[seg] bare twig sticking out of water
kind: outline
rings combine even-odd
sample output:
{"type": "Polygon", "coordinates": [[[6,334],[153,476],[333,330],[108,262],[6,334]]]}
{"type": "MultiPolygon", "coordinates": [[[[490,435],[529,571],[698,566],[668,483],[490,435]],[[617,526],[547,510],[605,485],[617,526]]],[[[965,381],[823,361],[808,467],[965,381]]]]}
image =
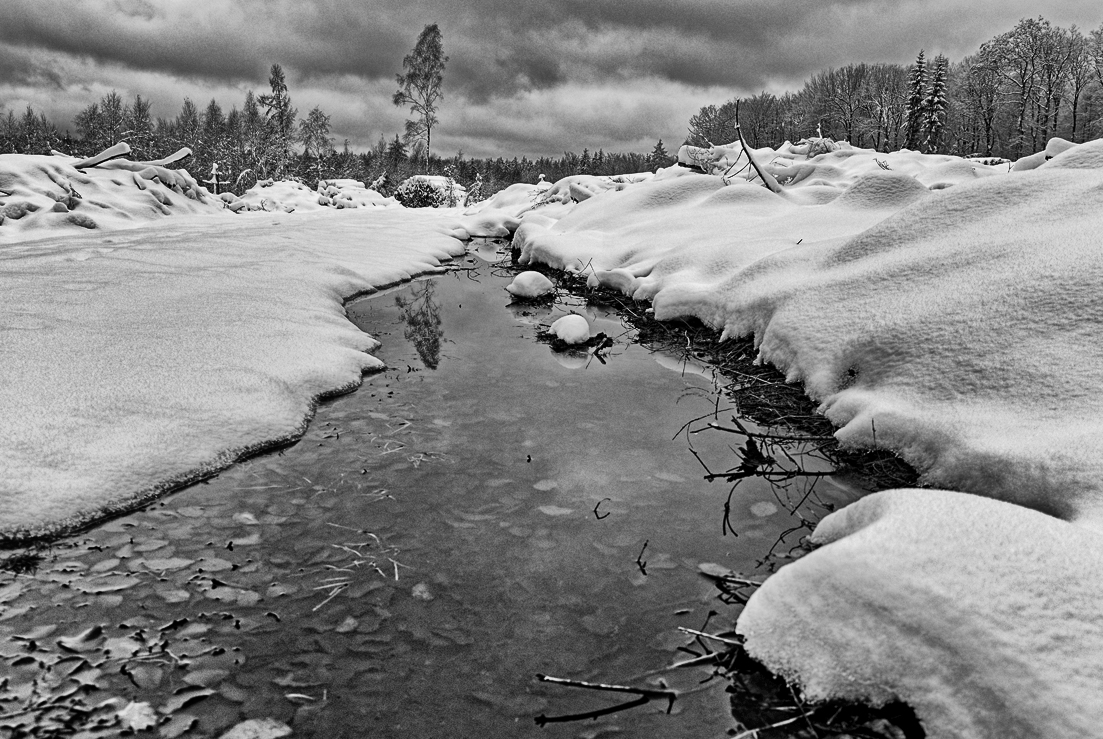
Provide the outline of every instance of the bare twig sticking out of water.
{"type": "Polygon", "coordinates": [[[580,681],[537,674],[537,679],[542,682],[547,682],[570,687],[574,687],[598,691],[621,693],[640,696],[636,700],[588,712],[550,717],[542,714],[534,719],[536,724],[542,727],[549,723],[569,722],[596,718],[647,704],[652,699],[668,699],[667,714],[671,711],[678,695],[676,691],[665,688],[657,689],[580,681]]]}
{"type": "Polygon", "coordinates": [[[595,506],[593,510],[594,515],[597,520],[602,520],[612,514],[607,512],[603,514],[599,513],[599,509],[602,503],[607,501],[611,501],[611,499],[607,497],[599,501],[595,506]]]}
{"type": "Polygon", "coordinates": [[[711,634],[686,627],[678,627],[678,631],[702,638],[705,638],[732,646],[742,646],[742,642],[715,634],[711,634]]]}
{"type": "Polygon", "coordinates": [[[646,539],[636,559],[636,564],[640,571],[644,576],[647,576],[646,567],[647,562],[642,561],[642,557],[650,541],[646,539]]]}

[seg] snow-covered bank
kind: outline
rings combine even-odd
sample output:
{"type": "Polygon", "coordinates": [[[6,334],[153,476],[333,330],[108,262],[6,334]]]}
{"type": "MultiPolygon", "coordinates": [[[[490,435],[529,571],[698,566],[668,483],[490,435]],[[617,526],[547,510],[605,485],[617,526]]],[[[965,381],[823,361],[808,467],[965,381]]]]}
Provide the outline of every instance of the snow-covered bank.
{"type": "Polygon", "coordinates": [[[463,245],[448,235],[440,213],[397,208],[303,214],[267,213],[164,219],[156,225],[111,232],[63,232],[63,236],[0,248],[0,353],[4,358],[4,381],[0,386],[0,533],[48,529],[74,523],[228,464],[243,452],[298,435],[312,411],[314,397],[358,384],[362,371],[379,365],[368,353],[377,344],[345,319],[342,299],[438,267],[440,260],[463,253],[463,245]]]}
{"type": "Polygon", "coordinates": [[[934,490],[895,490],[872,495],[826,518],[816,529],[813,542],[824,546],[777,573],[755,594],[738,621],[748,649],[785,677],[801,682],[807,697],[888,700],[903,697],[921,716],[929,737],[983,737],[987,739],[1098,736],[1103,705],[1098,686],[1103,655],[1103,625],[1098,584],[1103,580],[1103,539],[1097,533],[1015,505],[964,494],[934,490]]]}
{"type": "Polygon", "coordinates": [[[895,449],[934,485],[963,492],[897,491],[879,511],[881,535],[845,535],[862,529],[844,514],[826,520],[816,536],[826,547],[788,567],[757,594],[740,625],[752,653],[817,696],[904,700],[917,708],[930,736],[1084,736],[1084,727],[1103,724],[1103,702],[1071,689],[1103,671],[1103,597],[1098,590],[1103,502],[1103,296],[1103,141],[1069,148],[1033,170],[952,158],[845,148],[808,159],[791,147],[754,153],[785,189],[778,195],[738,177],[727,184],[716,174],[731,173],[731,152],[712,151],[707,176],[673,168],[626,187],[599,177],[558,184],[518,205],[516,195],[499,211],[484,209],[458,224],[460,232],[518,221],[515,239],[523,260],[590,274],[590,280],[653,302],[657,318],[694,315],[732,335],[755,334],[762,359],[776,364],[820,402],[846,443],[895,449]],[[948,615],[937,613],[941,602],[969,589],[973,595],[948,615]],[[943,645],[969,645],[956,661],[938,661],[943,645]],[[899,597],[899,582],[930,597],[899,597]],[[1021,554],[1032,566],[1006,569],[1021,554]],[[1037,607],[1023,608],[1023,598],[1045,598],[1037,607]],[[790,607],[802,598],[823,610],[790,607]],[[980,503],[966,492],[997,499],[980,503]]]}

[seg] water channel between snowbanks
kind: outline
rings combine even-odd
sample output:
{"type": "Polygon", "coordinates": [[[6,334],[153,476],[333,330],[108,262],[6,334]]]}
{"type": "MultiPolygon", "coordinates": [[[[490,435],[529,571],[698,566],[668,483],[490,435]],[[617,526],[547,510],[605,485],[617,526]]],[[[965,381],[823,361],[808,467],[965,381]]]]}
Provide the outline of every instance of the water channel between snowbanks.
{"type": "MultiPolygon", "coordinates": [[[[292,725],[296,737],[655,736],[717,736],[732,725],[722,680],[678,700],[669,716],[664,701],[590,722],[535,726],[534,717],[587,711],[611,704],[604,696],[537,683],[533,675],[647,685],[644,675],[675,661],[690,639],[676,628],[731,622],[698,566],[713,561],[749,575],[792,520],[768,486],[749,479],[733,494],[730,519],[739,536],[723,533],[723,507],[730,486],[706,481],[679,428],[717,408],[717,384],[710,371],[634,344],[618,317],[571,299],[544,306],[512,305],[504,288],[510,277],[471,257],[456,271],[349,303],[349,319],[384,343],[378,354],[389,369],[366,378],[358,391],[322,404],[304,439],[291,448],[247,461],[152,506],[61,543],[34,576],[0,576],[0,647],[13,678],[0,692],[4,714],[65,686],[42,678],[44,668],[81,654],[91,667],[82,696],[149,702],[189,737],[217,736],[241,719],[271,717],[292,725]],[[602,357],[556,353],[535,339],[540,328],[571,309],[588,315],[597,330],[617,339],[602,357]]],[[[695,435],[696,453],[725,469],[736,462],[725,433],[695,435]]],[[[710,674],[707,670],[682,670],[662,675],[669,686],[688,690],[710,674]]],[[[28,730],[61,716],[74,693],[56,698],[59,712],[34,714],[28,730]]],[[[819,492],[830,503],[845,504],[848,494],[826,485],[819,492]]]]}

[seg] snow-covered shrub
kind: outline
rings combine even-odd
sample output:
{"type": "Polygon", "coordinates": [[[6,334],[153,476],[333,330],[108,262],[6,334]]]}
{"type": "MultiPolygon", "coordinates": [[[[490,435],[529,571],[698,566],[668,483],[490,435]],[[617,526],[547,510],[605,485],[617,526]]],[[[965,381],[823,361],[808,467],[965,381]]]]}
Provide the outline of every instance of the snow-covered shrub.
{"type": "Polygon", "coordinates": [[[481,177],[481,173],[476,173],[476,178],[467,190],[466,196],[464,202],[464,206],[468,206],[483,201],[485,197],[482,191],[483,186],[483,182],[481,177]]]}
{"type": "Polygon", "coordinates": [[[437,207],[444,206],[448,200],[444,190],[425,180],[418,178],[410,178],[405,181],[396,189],[394,196],[402,205],[408,208],[437,207]]]}

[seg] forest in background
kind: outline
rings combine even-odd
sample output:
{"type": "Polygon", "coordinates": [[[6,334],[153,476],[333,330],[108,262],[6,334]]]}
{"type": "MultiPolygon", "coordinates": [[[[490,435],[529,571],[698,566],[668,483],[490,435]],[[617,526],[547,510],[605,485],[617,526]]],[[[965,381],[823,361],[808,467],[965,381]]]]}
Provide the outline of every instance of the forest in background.
{"type": "MultiPolygon", "coordinates": [[[[859,63],[815,73],[798,92],[766,93],[704,107],[690,118],[686,142],[697,146],[736,140],[736,117],[749,144],[758,148],[820,135],[881,151],[909,148],[928,152],[1015,158],[1041,149],[1052,135],[1078,142],[1103,136],[1103,26],[1086,34],[1074,27],[1065,30],[1041,18],[1021,20],[1014,28],[985,42],[977,52],[956,63],[939,54],[929,60],[922,51],[913,65],[859,63]]],[[[113,91],[82,110],[72,122],[74,131],[61,132],[43,113],[0,111],[0,153],[46,154],[55,149],[74,156],[90,156],[120,141],[128,142],[135,160],[158,160],[186,146],[194,155],[180,164],[212,190],[242,192],[261,180],[294,177],[314,186],[319,179],[349,178],[363,181],[387,195],[410,174],[450,175],[479,198],[516,182],[554,181],[573,174],[612,175],[652,170],[675,161],[660,140],[649,153],[566,152],[560,157],[482,159],[424,154],[421,142],[381,136],[369,151],[353,152],[346,142],[338,149],[330,133],[329,116],[317,106],[301,118],[292,103],[284,73],[278,64],[272,67],[267,94],[247,92],[240,108],[235,105],[227,112],[213,98],[202,110],[188,98],[175,118],[153,118],[150,102],[139,95],[128,101],[113,91]]]]}
{"type": "Polygon", "coordinates": [[[474,199],[491,194],[515,182],[536,182],[542,174],[550,182],[575,174],[613,175],[653,170],[674,162],[660,140],[650,153],[565,152],[562,157],[474,159],[458,154],[449,158],[423,152],[421,141],[410,147],[398,133],[389,141],[383,135],[369,151],[353,152],[346,141],[339,150],[330,135],[329,116],[316,106],[302,119],[294,107],[281,66],[272,65],[269,92],[261,95],[248,91],[240,109],[235,105],[227,114],[213,98],[202,111],[187,97],[177,117],[170,119],[152,117],[150,101],[138,95],[128,102],[114,91],[87,106],[73,119],[75,133],[63,133],[42,114],[28,107],[21,117],[10,111],[0,118],[0,153],[49,154],[53,149],[75,156],[90,156],[119,142],[129,143],[133,160],[152,161],[164,158],[187,146],[193,155],[175,165],[185,168],[212,191],[242,193],[260,180],[296,178],[314,188],[320,179],[352,178],[367,183],[385,195],[390,195],[402,180],[413,174],[447,175],[466,186],[474,199]]]}
{"type": "Polygon", "coordinates": [[[921,50],[914,65],[859,63],[815,73],[799,91],[776,95],[766,92],[755,96],[704,107],[690,119],[688,143],[703,146],[734,141],[737,112],[742,133],[752,147],[771,146],[818,134],[884,152],[906,148],[927,152],[1016,158],[1042,149],[1050,137],[1059,136],[1078,143],[1103,136],[1103,25],[1087,34],[1075,27],[1061,28],[1040,17],[1020,20],[1013,29],[986,41],[977,52],[955,63],[940,54],[928,59],[921,50]]]}

